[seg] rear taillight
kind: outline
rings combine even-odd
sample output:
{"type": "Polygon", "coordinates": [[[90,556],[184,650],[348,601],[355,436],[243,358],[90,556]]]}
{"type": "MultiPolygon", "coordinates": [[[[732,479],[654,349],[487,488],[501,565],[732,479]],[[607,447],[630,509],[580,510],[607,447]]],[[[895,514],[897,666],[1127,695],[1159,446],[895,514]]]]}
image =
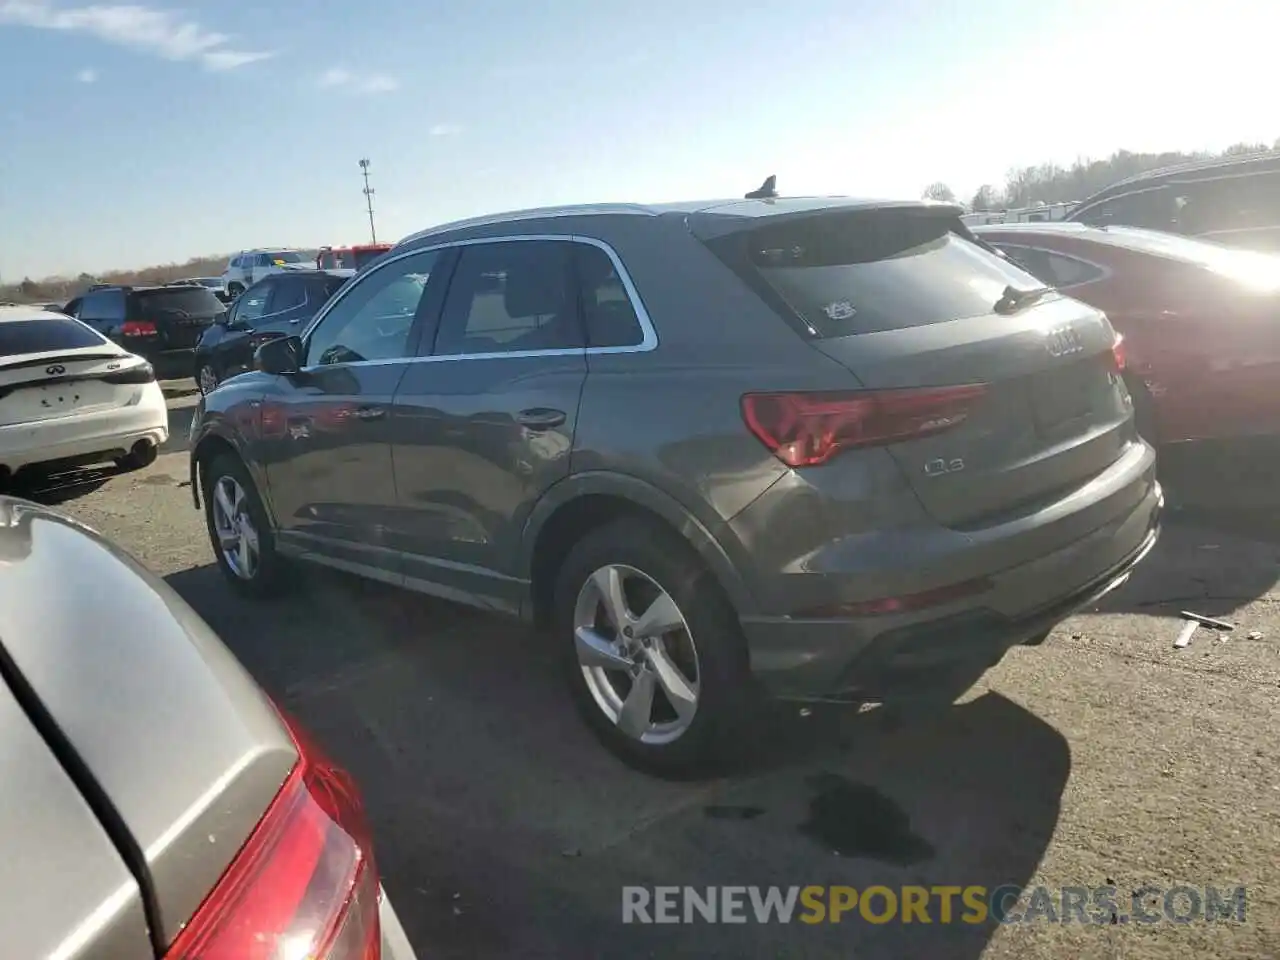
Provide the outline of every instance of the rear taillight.
{"type": "Polygon", "coordinates": [[[379,882],[372,854],[370,835],[355,786],[349,775],[329,761],[299,729],[290,724],[300,759],[257,828],[226,872],[167,952],[165,960],[279,960],[293,958],[312,960],[379,960],[381,949],[379,921],[379,882]]]}
{"type": "Polygon", "coordinates": [[[156,335],[157,329],[154,323],[147,321],[126,321],[121,328],[121,335],[126,337],[145,336],[151,336],[156,335]]]}
{"type": "Polygon", "coordinates": [[[1127,363],[1127,359],[1123,335],[1117,334],[1113,343],[1111,353],[1115,371],[1122,372],[1126,369],[1127,363]]]}
{"type": "Polygon", "coordinates": [[[951,387],[829,393],[783,393],[749,394],[742,397],[742,415],[750,431],[783,462],[793,467],[821,465],[841,450],[853,447],[887,444],[934,434],[955,427],[966,419],[973,404],[987,392],[984,384],[971,384],[951,387]]]}

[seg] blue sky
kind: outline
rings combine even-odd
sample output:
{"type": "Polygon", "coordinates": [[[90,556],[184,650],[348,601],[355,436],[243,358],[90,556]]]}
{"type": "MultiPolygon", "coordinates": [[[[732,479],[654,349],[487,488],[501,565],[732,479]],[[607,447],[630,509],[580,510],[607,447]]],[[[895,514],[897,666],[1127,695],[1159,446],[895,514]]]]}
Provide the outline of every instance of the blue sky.
{"type": "Polygon", "coordinates": [[[1242,140],[1276,140],[1280,123],[1261,91],[1273,90],[1274,37],[1256,0],[1192,3],[1127,0],[894,0],[644,0],[382,0],[377,4],[330,0],[95,0],[0,0],[0,280],[147,265],[254,246],[359,242],[368,238],[357,160],[371,158],[380,239],[392,240],[435,223],[486,212],[564,202],[653,201],[739,195],[775,172],[782,192],[917,196],[930,181],[945,180],[963,197],[1017,165],[1129,150],[1216,148],[1242,140]]]}

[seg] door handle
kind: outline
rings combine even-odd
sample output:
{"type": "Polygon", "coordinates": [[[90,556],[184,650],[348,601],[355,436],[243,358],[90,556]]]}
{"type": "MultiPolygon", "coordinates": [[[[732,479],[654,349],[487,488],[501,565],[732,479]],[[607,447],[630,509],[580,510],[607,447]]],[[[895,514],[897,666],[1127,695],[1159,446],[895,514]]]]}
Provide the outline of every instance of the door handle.
{"type": "Polygon", "coordinates": [[[362,421],[372,421],[379,420],[385,417],[386,411],[385,407],[375,406],[358,407],[355,413],[356,418],[362,421]]]}
{"type": "Polygon", "coordinates": [[[560,426],[565,423],[567,416],[564,411],[548,408],[533,408],[520,411],[516,416],[516,421],[521,425],[532,430],[545,430],[560,426]]]}

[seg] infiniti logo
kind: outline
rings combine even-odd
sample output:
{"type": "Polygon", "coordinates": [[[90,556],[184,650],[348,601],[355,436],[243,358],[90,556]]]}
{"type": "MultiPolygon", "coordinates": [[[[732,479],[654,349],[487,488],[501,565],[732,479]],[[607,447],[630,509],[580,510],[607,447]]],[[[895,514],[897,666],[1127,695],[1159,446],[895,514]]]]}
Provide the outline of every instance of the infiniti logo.
{"type": "Polygon", "coordinates": [[[1074,327],[1068,324],[1048,331],[1046,342],[1046,349],[1052,357],[1065,357],[1083,352],[1085,348],[1084,342],[1079,333],[1074,327]]]}
{"type": "Polygon", "coordinates": [[[54,364],[46,368],[46,374],[51,376],[62,375],[66,373],[66,369],[63,365],[54,364]]]}

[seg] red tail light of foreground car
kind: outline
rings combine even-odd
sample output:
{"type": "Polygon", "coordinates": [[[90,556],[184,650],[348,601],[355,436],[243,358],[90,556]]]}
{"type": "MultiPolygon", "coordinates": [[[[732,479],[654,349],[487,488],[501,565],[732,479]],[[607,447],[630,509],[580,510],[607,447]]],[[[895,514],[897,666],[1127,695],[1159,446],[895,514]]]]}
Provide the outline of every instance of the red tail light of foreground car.
{"type": "Polygon", "coordinates": [[[350,775],[327,759],[295,724],[286,722],[298,747],[299,761],[243,849],[167,952],[166,960],[377,960],[382,952],[379,922],[379,880],[372,854],[371,838],[356,787],[350,775]]]}

